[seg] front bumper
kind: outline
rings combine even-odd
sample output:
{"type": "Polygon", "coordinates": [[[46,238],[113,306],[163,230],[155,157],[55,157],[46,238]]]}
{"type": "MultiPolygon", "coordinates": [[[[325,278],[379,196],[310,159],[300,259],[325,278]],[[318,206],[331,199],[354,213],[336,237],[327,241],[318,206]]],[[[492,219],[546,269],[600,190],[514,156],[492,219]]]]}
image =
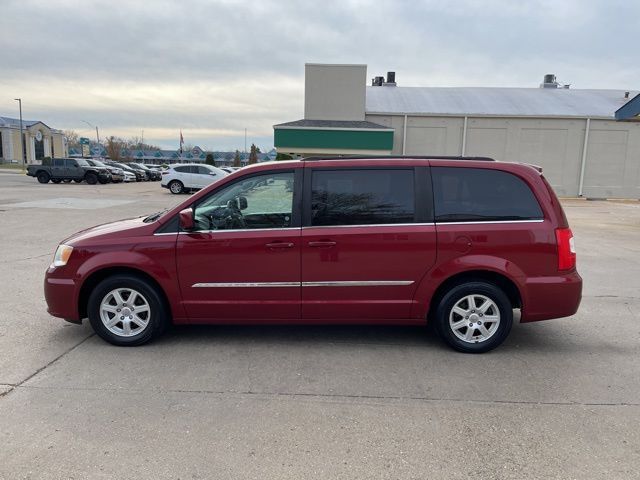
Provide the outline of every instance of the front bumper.
{"type": "Polygon", "coordinates": [[[571,316],[576,313],[581,302],[582,288],[582,279],[576,270],[569,273],[551,277],[532,277],[527,279],[523,291],[523,301],[521,322],[523,323],[571,316]]]}
{"type": "Polygon", "coordinates": [[[47,310],[50,315],[61,318],[73,323],[81,323],[82,319],[79,316],[77,305],[77,285],[73,279],[63,278],[56,275],[58,269],[50,267],[45,274],[44,287],[45,298],[47,305],[47,310]]]}

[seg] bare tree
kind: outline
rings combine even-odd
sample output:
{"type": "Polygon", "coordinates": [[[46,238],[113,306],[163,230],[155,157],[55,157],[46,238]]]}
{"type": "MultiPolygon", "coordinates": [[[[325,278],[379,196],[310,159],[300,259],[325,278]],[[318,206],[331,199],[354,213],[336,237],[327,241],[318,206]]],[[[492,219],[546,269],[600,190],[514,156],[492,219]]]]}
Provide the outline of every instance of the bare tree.
{"type": "Polygon", "coordinates": [[[235,167],[241,167],[241,159],[239,150],[236,150],[234,158],[233,165],[235,167]]]}
{"type": "Polygon", "coordinates": [[[123,160],[123,149],[125,148],[126,144],[124,140],[118,137],[110,136],[105,141],[104,146],[110,159],[116,162],[123,160]]]}
{"type": "Polygon", "coordinates": [[[63,136],[66,141],[67,145],[70,147],[77,147],[79,144],[79,137],[77,133],[73,130],[64,130],[63,132],[63,136]]]}
{"type": "Polygon", "coordinates": [[[254,143],[251,146],[250,153],[248,161],[248,164],[253,164],[257,163],[258,158],[257,155],[257,150],[258,150],[254,143]]]}

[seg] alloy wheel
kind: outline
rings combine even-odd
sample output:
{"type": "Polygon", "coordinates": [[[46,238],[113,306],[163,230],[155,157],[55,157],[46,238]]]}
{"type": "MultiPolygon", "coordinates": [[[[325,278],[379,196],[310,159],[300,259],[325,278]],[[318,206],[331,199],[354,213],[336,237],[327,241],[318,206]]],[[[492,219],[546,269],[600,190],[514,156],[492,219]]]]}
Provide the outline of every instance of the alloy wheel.
{"type": "Polygon", "coordinates": [[[493,300],[486,296],[478,294],[472,294],[464,297],[457,301],[449,313],[449,325],[451,330],[457,338],[467,343],[478,343],[483,342],[491,338],[498,330],[500,323],[500,312],[498,306],[493,300]]]}
{"type": "Polygon", "coordinates": [[[129,337],[137,335],[146,329],[149,324],[151,312],[148,300],[139,292],[131,288],[118,288],[111,291],[105,295],[100,304],[99,312],[101,321],[107,330],[116,335],[122,337],[129,337]]]}

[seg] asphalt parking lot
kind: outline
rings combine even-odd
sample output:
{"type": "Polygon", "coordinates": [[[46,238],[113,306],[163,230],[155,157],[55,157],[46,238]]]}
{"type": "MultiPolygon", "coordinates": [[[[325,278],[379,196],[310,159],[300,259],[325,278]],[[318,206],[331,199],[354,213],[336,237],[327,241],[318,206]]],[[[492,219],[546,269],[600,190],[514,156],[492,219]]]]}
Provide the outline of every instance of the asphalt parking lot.
{"type": "Polygon", "coordinates": [[[424,329],[399,327],[180,327],[150,345],[138,348],[114,348],[94,336],[89,325],[72,325],[47,315],[42,290],[43,276],[59,240],[84,227],[171,207],[187,196],[173,196],[157,182],[126,185],[38,184],[32,177],[0,172],[0,276],[3,291],[0,320],[0,478],[147,478],[151,479],[258,478],[444,478],[521,479],[526,478],[639,479],[640,448],[640,202],[563,201],[576,238],[579,270],[586,284],[579,314],[567,319],[515,326],[504,345],[492,353],[477,356],[454,353],[424,329]]]}

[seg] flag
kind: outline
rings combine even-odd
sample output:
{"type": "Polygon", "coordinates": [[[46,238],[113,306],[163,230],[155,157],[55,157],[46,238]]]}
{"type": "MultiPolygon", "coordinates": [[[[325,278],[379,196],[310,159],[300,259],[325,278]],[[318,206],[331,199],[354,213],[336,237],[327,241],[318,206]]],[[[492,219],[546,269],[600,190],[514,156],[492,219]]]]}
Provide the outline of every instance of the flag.
{"type": "Polygon", "coordinates": [[[184,141],[182,132],[180,129],[180,153],[183,153],[183,147],[184,141]]]}

